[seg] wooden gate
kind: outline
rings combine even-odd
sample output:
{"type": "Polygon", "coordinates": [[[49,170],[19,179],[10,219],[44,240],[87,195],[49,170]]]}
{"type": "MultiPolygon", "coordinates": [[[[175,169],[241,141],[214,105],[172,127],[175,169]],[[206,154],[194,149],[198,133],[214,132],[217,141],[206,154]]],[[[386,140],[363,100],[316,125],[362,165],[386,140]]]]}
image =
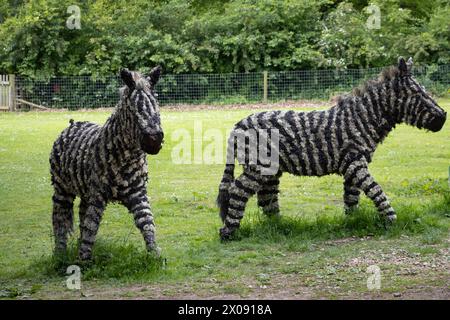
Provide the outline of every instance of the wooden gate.
{"type": "Polygon", "coordinates": [[[0,111],[15,111],[15,80],[14,75],[0,75],[0,111]]]}

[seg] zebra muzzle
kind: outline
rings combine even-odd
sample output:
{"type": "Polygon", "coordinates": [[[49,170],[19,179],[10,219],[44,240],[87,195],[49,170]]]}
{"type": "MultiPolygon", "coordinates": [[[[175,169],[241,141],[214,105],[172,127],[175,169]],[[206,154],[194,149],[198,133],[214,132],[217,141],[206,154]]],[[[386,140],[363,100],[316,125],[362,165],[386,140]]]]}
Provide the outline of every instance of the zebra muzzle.
{"type": "Polygon", "coordinates": [[[162,148],[164,135],[163,132],[158,132],[155,134],[144,134],[141,140],[141,146],[142,150],[148,154],[152,154],[153,155],[158,154],[161,149],[162,148]]]}
{"type": "Polygon", "coordinates": [[[429,123],[427,127],[429,128],[426,128],[432,131],[432,132],[436,132],[441,130],[446,120],[446,113],[444,112],[443,116],[438,116],[433,118],[429,123]]]}

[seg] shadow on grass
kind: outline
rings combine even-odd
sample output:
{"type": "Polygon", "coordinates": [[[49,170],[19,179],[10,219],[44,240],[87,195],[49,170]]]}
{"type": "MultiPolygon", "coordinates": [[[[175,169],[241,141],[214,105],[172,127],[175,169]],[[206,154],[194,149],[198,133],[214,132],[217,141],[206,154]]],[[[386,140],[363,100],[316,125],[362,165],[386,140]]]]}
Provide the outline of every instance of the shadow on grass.
{"type": "Polygon", "coordinates": [[[438,201],[420,206],[406,205],[395,206],[397,210],[397,220],[391,225],[386,225],[384,220],[370,202],[363,202],[360,207],[349,215],[336,213],[332,214],[319,214],[314,218],[303,216],[282,216],[278,218],[268,218],[256,211],[248,212],[241,227],[235,236],[235,240],[247,238],[257,241],[271,241],[276,242],[293,238],[301,241],[324,240],[336,239],[354,236],[358,237],[371,236],[383,236],[389,238],[394,238],[404,234],[422,234],[425,239],[431,235],[431,242],[437,242],[448,233],[450,226],[450,192],[444,192],[438,201]]]}
{"type": "Polygon", "coordinates": [[[128,278],[133,279],[145,277],[150,277],[161,273],[165,263],[164,258],[153,255],[140,246],[130,243],[120,243],[109,240],[98,239],[95,244],[93,250],[93,259],[89,262],[80,262],[78,258],[78,244],[76,240],[70,241],[66,254],[55,254],[41,257],[40,259],[35,260],[31,267],[32,271],[48,277],[54,277],[67,276],[66,271],[68,266],[72,265],[76,265],[80,266],[83,280],[108,279],[124,279],[128,278]]]}

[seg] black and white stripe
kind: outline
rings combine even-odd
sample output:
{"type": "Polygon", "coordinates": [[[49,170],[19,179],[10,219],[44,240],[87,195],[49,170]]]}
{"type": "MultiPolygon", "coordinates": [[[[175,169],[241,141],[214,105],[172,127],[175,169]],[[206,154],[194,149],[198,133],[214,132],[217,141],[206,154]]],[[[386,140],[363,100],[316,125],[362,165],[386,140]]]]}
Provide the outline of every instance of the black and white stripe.
{"type": "MultiPolygon", "coordinates": [[[[412,58],[407,62],[401,57],[398,66],[389,68],[383,71],[378,79],[367,82],[363,87],[355,89],[352,95],[342,96],[336,105],[328,110],[307,112],[281,111],[271,111],[254,114],[238,122],[231,133],[227,153],[236,155],[236,142],[233,136],[237,133],[262,129],[270,130],[277,129],[280,135],[279,148],[279,171],[271,176],[263,175],[258,167],[243,163],[244,173],[234,179],[234,160],[226,165],[222,180],[219,187],[219,195],[217,200],[224,225],[220,232],[222,238],[227,239],[239,227],[248,199],[256,193],[258,198],[258,204],[267,215],[279,214],[278,197],[279,178],[284,171],[295,175],[320,176],[331,174],[341,174],[344,178],[344,201],[346,212],[357,206],[361,190],[372,200],[381,214],[391,221],[396,218],[395,212],[381,188],[368,171],[368,166],[377,147],[398,123],[405,123],[421,128],[437,131],[441,129],[446,119],[446,114],[415,80],[411,74],[412,58]]],[[[251,148],[256,146],[246,146],[245,153],[251,148]]]]}
{"type": "Polygon", "coordinates": [[[160,67],[153,69],[147,77],[125,69],[121,71],[121,77],[126,85],[120,92],[120,100],[115,111],[103,126],[88,122],[71,122],[70,126],[63,131],[54,143],[50,156],[51,178],[54,189],[53,202],[53,226],[56,250],[66,250],[68,233],[72,230],[73,218],[73,201],[77,195],[81,200],[79,209],[80,223],[80,242],[79,255],[82,260],[90,259],[94,242],[105,207],[109,201],[119,201],[133,214],[136,226],[140,229],[149,250],[156,250],[155,233],[155,226],[147,195],[146,184],[148,171],[147,166],[146,153],[157,154],[162,146],[163,134],[161,126],[158,103],[152,90],[160,75],[160,67]]]}

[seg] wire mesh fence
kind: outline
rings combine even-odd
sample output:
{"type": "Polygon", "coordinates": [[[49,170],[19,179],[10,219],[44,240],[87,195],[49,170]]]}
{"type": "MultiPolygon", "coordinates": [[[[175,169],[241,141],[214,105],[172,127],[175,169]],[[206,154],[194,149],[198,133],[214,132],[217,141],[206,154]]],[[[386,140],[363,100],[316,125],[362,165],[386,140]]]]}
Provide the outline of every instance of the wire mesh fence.
{"type": "MultiPolygon", "coordinates": [[[[318,70],[284,71],[276,72],[256,73],[214,74],[192,74],[164,75],[156,87],[161,106],[173,104],[218,104],[237,103],[307,99],[323,99],[327,100],[336,95],[349,91],[366,80],[375,77],[381,72],[382,68],[372,68],[368,69],[318,70]]],[[[108,76],[98,79],[87,76],[69,76],[46,78],[33,78],[16,76],[16,94],[18,98],[38,105],[50,108],[63,108],[70,109],[112,107],[118,102],[118,89],[122,84],[120,79],[116,76],[108,76]]],[[[416,67],[414,73],[416,77],[429,91],[436,95],[441,95],[449,90],[450,84],[450,64],[440,66],[416,67]]]]}

